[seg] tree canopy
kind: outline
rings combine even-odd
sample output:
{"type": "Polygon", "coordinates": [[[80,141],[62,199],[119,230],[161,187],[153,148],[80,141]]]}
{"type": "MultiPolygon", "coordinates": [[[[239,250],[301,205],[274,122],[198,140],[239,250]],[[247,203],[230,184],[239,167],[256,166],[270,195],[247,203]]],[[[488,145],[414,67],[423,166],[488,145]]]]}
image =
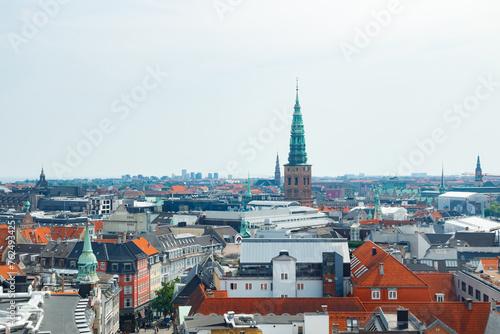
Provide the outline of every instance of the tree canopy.
{"type": "Polygon", "coordinates": [[[156,291],[156,298],[151,301],[151,308],[157,311],[162,313],[164,317],[168,316],[173,313],[172,296],[173,298],[175,284],[180,280],[178,278],[174,280],[167,283],[162,282],[162,288],[156,291]]]}

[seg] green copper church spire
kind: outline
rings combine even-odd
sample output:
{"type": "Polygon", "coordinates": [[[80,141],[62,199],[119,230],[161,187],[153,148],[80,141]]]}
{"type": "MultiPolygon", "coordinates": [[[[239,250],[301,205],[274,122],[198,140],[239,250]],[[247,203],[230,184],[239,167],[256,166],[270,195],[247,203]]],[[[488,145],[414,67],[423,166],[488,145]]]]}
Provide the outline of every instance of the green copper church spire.
{"type": "Polygon", "coordinates": [[[246,195],[247,199],[251,199],[252,198],[251,191],[250,180],[249,175],[248,173],[247,189],[247,193],[246,195]]]}
{"type": "Polygon", "coordinates": [[[304,127],[300,107],[298,93],[298,80],[297,78],[296,93],[296,102],[294,108],[293,119],[291,128],[290,149],[288,160],[288,165],[296,165],[307,164],[307,158],[304,131],[304,127]]]}
{"type": "MultiPolygon", "coordinates": [[[[97,265],[98,263],[96,257],[93,252],[90,239],[90,235],[88,226],[88,222],[86,223],[85,232],[84,243],[82,253],[78,260],[78,276],[76,279],[77,282],[81,282],[85,278],[88,276],[95,282],[100,281],[96,273],[97,265]]],[[[88,282],[88,280],[86,279],[83,281],[88,282]]]]}

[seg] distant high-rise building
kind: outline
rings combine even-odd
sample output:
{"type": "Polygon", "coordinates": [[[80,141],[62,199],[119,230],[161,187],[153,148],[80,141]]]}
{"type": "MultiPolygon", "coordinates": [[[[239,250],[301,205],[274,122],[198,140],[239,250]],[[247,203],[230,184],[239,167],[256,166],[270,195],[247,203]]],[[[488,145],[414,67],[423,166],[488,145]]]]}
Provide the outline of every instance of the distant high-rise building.
{"type": "Polygon", "coordinates": [[[214,179],[219,179],[219,175],[216,171],[216,173],[214,173],[214,179]]]}
{"type": "Polygon", "coordinates": [[[187,171],[186,169],[182,169],[182,180],[186,180],[187,178],[187,171]]]}
{"type": "Polygon", "coordinates": [[[286,201],[297,201],[306,206],[312,206],[313,204],[312,194],[311,169],[312,165],[307,163],[307,157],[305,141],[304,128],[298,95],[298,85],[297,83],[296,94],[296,102],[294,108],[293,119],[291,128],[290,149],[288,160],[288,163],[284,165],[285,176],[284,185],[286,201]]]}
{"type": "Polygon", "coordinates": [[[483,176],[481,167],[480,162],[480,158],[478,155],[477,162],[477,163],[475,171],[475,186],[478,187],[482,187],[483,183],[483,176]]]}
{"type": "Polygon", "coordinates": [[[279,156],[277,152],[276,162],[275,171],[275,176],[274,183],[276,186],[280,186],[281,184],[281,173],[280,171],[279,156]]]}
{"type": "Polygon", "coordinates": [[[232,179],[232,174],[228,174],[228,179],[232,179]]]}
{"type": "Polygon", "coordinates": [[[212,173],[208,173],[208,177],[206,178],[211,179],[213,178],[213,177],[212,173]]]}
{"type": "Polygon", "coordinates": [[[196,173],[196,177],[194,177],[198,180],[202,179],[202,174],[203,173],[200,172],[196,173]]]}
{"type": "Polygon", "coordinates": [[[190,174],[190,179],[195,179],[195,174],[196,173],[192,172],[190,174]]]}

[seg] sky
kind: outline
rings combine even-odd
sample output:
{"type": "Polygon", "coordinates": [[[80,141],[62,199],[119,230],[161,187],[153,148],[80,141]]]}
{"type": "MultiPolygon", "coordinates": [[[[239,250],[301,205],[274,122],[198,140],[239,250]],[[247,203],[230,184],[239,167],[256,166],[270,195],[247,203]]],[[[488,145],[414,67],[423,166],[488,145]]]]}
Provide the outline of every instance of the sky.
{"type": "Polygon", "coordinates": [[[306,137],[308,162],[312,164],[313,177],[363,173],[370,175],[407,175],[424,172],[438,176],[444,164],[445,175],[473,172],[479,154],[484,173],[500,174],[500,161],[496,135],[500,119],[500,21],[498,0],[468,1],[391,0],[387,1],[210,0],[202,1],[135,0],[106,1],[46,0],[34,1],[19,0],[2,2],[0,15],[0,180],[37,178],[43,165],[47,179],[118,177],[124,174],[162,175],[181,174],[181,170],[237,177],[273,175],[277,152],[282,164],[287,162],[297,76],[306,137]]]}

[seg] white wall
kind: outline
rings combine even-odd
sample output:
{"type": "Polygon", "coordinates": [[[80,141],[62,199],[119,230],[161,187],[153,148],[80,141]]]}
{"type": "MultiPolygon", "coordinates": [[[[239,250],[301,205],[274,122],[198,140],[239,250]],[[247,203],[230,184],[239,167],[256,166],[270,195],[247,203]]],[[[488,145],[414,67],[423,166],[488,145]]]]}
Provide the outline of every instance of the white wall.
{"type": "Polygon", "coordinates": [[[297,288],[296,271],[296,261],[289,258],[291,260],[283,260],[282,258],[272,261],[273,267],[273,297],[280,297],[284,295],[291,298],[293,297],[297,297],[296,288],[297,288]],[[283,273],[288,275],[287,279],[281,279],[283,273]]]}
{"type": "Polygon", "coordinates": [[[298,278],[297,280],[297,284],[303,283],[304,285],[304,290],[296,290],[296,297],[323,297],[323,282],[321,278],[317,279],[304,279],[298,278]]]}
{"type": "Polygon", "coordinates": [[[298,332],[298,326],[304,326],[302,322],[297,324],[258,324],[258,326],[262,331],[263,334],[297,334],[298,332]]]}
{"type": "Polygon", "coordinates": [[[320,313],[318,314],[304,314],[304,334],[327,334],[331,333],[329,326],[329,317],[328,313],[324,314],[320,313]]]}
{"type": "Polygon", "coordinates": [[[461,297],[470,298],[474,301],[478,301],[476,298],[476,290],[479,290],[481,294],[481,298],[480,302],[484,300],[484,294],[488,295],[490,301],[493,299],[500,300],[500,288],[495,288],[476,279],[471,277],[463,272],[457,272],[454,276],[457,298],[461,301],[461,297]],[[472,296],[468,294],[468,289],[469,285],[473,287],[473,294],[472,296]],[[462,291],[461,284],[462,281],[466,283],[466,292],[462,291]],[[458,282],[460,279],[460,285],[458,282]]]}

